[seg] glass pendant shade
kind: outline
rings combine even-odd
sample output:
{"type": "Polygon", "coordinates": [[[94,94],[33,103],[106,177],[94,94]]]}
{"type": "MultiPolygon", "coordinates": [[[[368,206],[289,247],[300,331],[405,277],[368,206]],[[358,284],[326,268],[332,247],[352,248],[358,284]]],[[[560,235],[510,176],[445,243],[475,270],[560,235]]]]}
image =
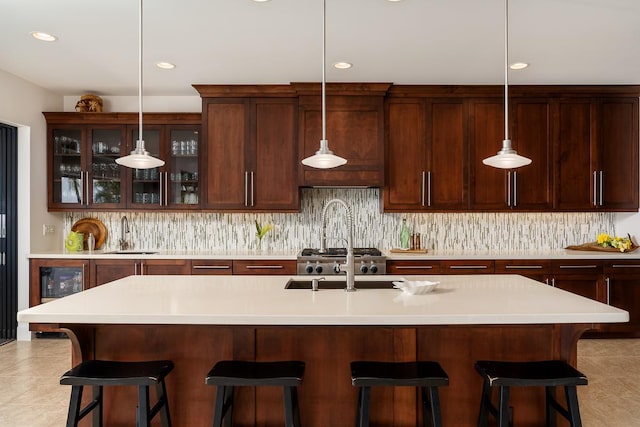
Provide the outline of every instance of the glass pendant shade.
{"type": "Polygon", "coordinates": [[[518,155],[516,151],[512,149],[510,140],[503,140],[503,148],[495,155],[483,160],[483,164],[497,168],[504,169],[513,169],[531,164],[532,160],[523,156],[518,155]]]}
{"type": "Polygon", "coordinates": [[[306,158],[302,160],[302,164],[308,166],[321,169],[326,169],[341,166],[347,163],[347,160],[341,157],[337,156],[329,149],[327,140],[320,140],[320,149],[312,156],[306,158]]]}
{"type": "Polygon", "coordinates": [[[139,25],[138,42],[139,51],[138,62],[139,68],[138,79],[139,121],[138,119],[139,130],[138,134],[140,139],[136,141],[135,149],[128,155],[116,159],[116,163],[126,167],[138,169],[147,169],[159,167],[166,163],[162,160],[151,156],[145,148],[143,137],[143,94],[142,90],[143,84],[143,67],[142,63],[143,55],[143,0],[139,0],[139,25]]]}
{"type": "Polygon", "coordinates": [[[323,32],[322,55],[322,82],[321,86],[322,104],[322,137],[319,150],[313,155],[302,160],[302,165],[320,169],[328,169],[337,167],[346,164],[347,160],[334,154],[329,148],[326,136],[326,55],[326,0],[323,0],[323,32]]]}

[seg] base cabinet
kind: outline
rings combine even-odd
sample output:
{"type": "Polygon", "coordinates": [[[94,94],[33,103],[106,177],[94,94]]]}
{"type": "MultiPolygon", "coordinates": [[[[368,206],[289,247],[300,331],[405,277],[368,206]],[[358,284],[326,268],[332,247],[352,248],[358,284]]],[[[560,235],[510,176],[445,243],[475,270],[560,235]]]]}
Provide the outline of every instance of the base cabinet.
{"type": "Polygon", "coordinates": [[[604,266],[605,296],[607,304],[620,308],[629,312],[629,322],[625,324],[610,324],[602,326],[602,331],[611,336],[622,337],[631,337],[635,338],[640,337],[640,260],[617,260],[613,261],[607,261],[604,266]]]}
{"type": "Polygon", "coordinates": [[[92,260],[91,265],[93,282],[91,287],[96,286],[132,275],[189,275],[191,271],[191,264],[190,260],[180,259],[111,259],[109,260],[92,260]]]}

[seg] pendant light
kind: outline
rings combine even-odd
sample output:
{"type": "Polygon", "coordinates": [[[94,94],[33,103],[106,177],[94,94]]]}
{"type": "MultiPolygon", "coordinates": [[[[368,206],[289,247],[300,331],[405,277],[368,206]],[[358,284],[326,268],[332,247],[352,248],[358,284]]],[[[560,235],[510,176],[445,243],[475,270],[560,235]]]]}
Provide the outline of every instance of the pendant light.
{"type": "Polygon", "coordinates": [[[322,82],[321,86],[322,100],[322,138],[320,142],[320,149],[313,155],[302,160],[303,165],[321,169],[327,169],[341,166],[347,163],[347,160],[334,154],[329,148],[326,136],[326,81],[326,0],[323,0],[323,28],[322,35],[323,39],[322,46],[322,82]]]}
{"type": "Polygon", "coordinates": [[[142,93],[143,71],[142,58],[143,60],[143,45],[142,41],[143,33],[142,29],[143,23],[143,0],[139,0],[139,63],[138,86],[139,108],[139,124],[138,139],[134,150],[129,155],[116,159],[116,163],[126,167],[138,169],[147,169],[159,167],[166,163],[162,160],[151,156],[145,148],[143,136],[143,98],[142,93]]]}
{"type": "Polygon", "coordinates": [[[483,162],[486,165],[502,169],[513,169],[531,164],[532,160],[528,158],[518,155],[516,151],[512,148],[512,144],[508,134],[509,127],[508,108],[508,72],[509,68],[508,63],[508,0],[505,0],[505,49],[504,55],[505,61],[504,68],[505,76],[504,93],[505,101],[504,99],[505,110],[504,114],[505,136],[502,148],[497,154],[491,157],[484,159],[483,162]]]}

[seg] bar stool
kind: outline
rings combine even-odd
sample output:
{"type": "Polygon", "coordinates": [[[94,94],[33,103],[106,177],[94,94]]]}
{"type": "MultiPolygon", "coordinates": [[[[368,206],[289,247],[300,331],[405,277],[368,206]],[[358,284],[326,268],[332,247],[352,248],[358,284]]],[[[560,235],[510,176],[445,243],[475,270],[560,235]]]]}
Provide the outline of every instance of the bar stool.
{"type": "Polygon", "coordinates": [[[475,368],[483,379],[483,387],[478,426],[483,427],[488,426],[488,414],[490,413],[497,418],[499,427],[505,427],[514,425],[509,415],[509,387],[514,386],[544,386],[546,399],[546,418],[547,426],[556,426],[555,412],[559,413],[570,422],[571,427],[581,427],[581,423],[576,386],[588,384],[587,377],[563,361],[557,360],[547,360],[545,361],[511,362],[495,361],[476,361],[475,368]],[[557,386],[564,386],[567,408],[563,407],[555,398],[555,391],[557,386]],[[492,387],[499,387],[499,403],[498,408],[491,403],[492,387]]]}
{"type": "Polygon", "coordinates": [[[409,386],[420,387],[423,407],[423,425],[427,426],[429,421],[433,427],[440,427],[442,424],[438,390],[438,386],[447,386],[449,382],[447,374],[437,362],[430,361],[402,362],[353,361],[350,365],[351,369],[352,385],[359,388],[356,427],[369,427],[370,391],[371,386],[409,386]]]}
{"type": "Polygon", "coordinates": [[[171,424],[164,377],[174,368],[173,362],[166,360],[133,362],[123,361],[86,360],[63,374],[59,384],[72,386],[71,396],[67,422],[67,427],[77,427],[79,421],[94,410],[98,410],[93,419],[98,421],[98,425],[102,427],[103,397],[103,386],[138,386],[138,403],[136,421],[136,427],[149,427],[152,420],[159,411],[163,427],[170,427],[171,424]],[[93,386],[93,399],[86,407],[81,408],[83,390],[84,386],[93,386]],[[158,399],[156,404],[150,409],[149,396],[149,386],[156,386],[158,399]]]}
{"type": "Polygon", "coordinates": [[[283,386],[284,399],[285,427],[300,427],[300,421],[297,390],[297,386],[301,384],[305,368],[305,363],[300,361],[285,361],[263,362],[224,360],[216,363],[206,376],[205,385],[217,385],[213,424],[214,427],[222,427],[222,423],[226,418],[227,426],[232,426],[233,400],[234,386],[283,386]]]}

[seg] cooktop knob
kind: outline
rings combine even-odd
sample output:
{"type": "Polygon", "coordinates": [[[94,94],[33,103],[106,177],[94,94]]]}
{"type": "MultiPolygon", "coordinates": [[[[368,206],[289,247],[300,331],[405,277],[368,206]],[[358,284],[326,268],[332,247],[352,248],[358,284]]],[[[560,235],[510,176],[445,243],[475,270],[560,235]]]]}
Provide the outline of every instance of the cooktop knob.
{"type": "Polygon", "coordinates": [[[371,266],[370,267],[370,272],[374,274],[378,272],[378,266],[374,263],[372,262],[371,266]]]}
{"type": "Polygon", "coordinates": [[[308,261],[307,264],[305,267],[305,269],[306,273],[310,274],[313,273],[313,267],[308,261]]]}
{"type": "Polygon", "coordinates": [[[360,267],[360,272],[364,274],[366,274],[368,271],[368,267],[363,263],[365,262],[363,262],[360,267]]]}
{"type": "Polygon", "coordinates": [[[321,274],[323,271],[323,266],[318,263],[315,268],[315,272],[319,274],[321,274]]]}

